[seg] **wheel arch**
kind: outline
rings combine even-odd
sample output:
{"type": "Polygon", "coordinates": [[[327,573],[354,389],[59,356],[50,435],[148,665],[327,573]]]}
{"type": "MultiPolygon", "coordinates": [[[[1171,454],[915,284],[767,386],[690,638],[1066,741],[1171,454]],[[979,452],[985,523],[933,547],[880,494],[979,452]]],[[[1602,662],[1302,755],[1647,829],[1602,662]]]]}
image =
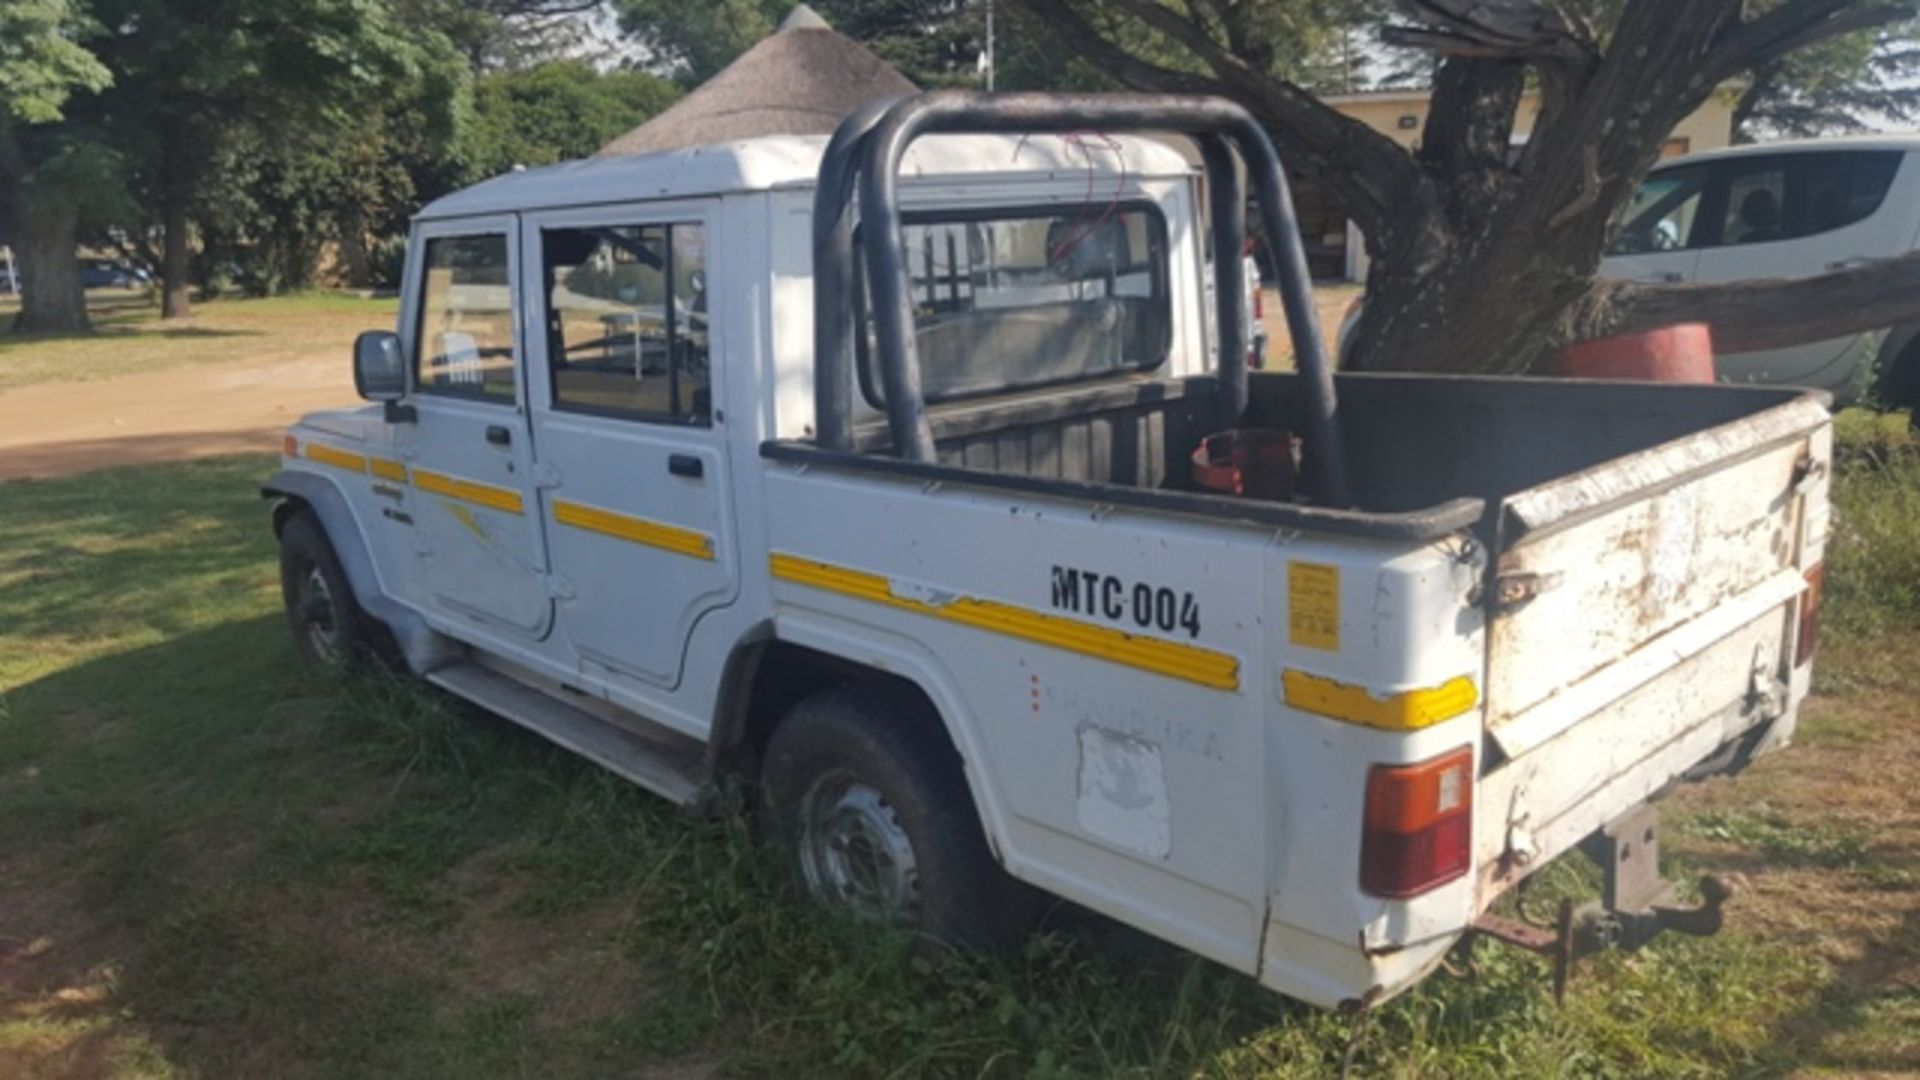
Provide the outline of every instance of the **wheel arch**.
{"type": "Polygon", "coordinates": [[[1881,344],[1874,389],[1875,403],[1888,408],[1913,407],[1920,410],[1920,322],[1893,328],[1881,344]]]}
{"type": "Polygon", "coordinates": [[[1012,870],[1003,838],[1003,807],[987,775],[984,750],[972,728],[959,719],[966,714],[956,681],[936,661],[910,642],[858,632],[860,628],[807,618],[766,623],[742,640],[725,666],[722,694],[716,712],[711,751],[716,769],[757,778],[762,750],[783,717],[798,701],[833,687],[858,682],[889,682],[906,686],[923,698],[962,766],[963,779],[991,851],[998,862],[1012,870]]]}
{"type": "Polygon", "coordinates": [[[386,626],[392,632],[410,668],[419,674],[443,665],[454,655],[449,641],[432,629],[418,613],[384,593],[361,528],[344,493],[332,479],[300,471],[283,469],[261,485],[261,497],[272,500],[271,523],[277,539],[293,515],[305,511],[313,515],[333,550],[362,611],[386,626]]]}

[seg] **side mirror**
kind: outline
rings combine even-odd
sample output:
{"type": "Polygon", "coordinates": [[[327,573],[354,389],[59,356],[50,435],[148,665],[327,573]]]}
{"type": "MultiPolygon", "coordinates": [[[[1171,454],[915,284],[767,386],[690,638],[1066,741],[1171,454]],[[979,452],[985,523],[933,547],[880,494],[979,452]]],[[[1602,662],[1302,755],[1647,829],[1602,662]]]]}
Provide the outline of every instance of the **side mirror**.
{"type": "Polygon", "coordinates": [[[354,380],[357,393],[365,400],[387,403],[398,401],[406,392],[406,370],[399,338],[390,331],[369,331],[359,334],[354,349],[354,380]]]}

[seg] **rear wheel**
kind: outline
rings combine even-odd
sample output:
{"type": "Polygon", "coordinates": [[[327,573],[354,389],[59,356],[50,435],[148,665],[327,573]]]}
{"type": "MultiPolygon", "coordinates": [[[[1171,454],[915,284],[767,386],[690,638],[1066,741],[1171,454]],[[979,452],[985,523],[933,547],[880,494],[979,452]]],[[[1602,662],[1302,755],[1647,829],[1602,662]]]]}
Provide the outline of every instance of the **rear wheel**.
{"type": "Polygon", "coordinates": [[[310,512],[293,513],[280,532],[280,556],[283,599],[297,648],[309,665],[322,670],[343,673],[360,669],[373,652],[367,618],[358,605],[336,555],[321,526],[310,512]]]}
{"type": "Polygon", "coordinates": [[[938,716],[918,692],[904,685],[875,683],[836,687],[802,701],[781,723],[769,742],[763,774],[763,807],[771,836],[789,852],[796,881],[811,897],[869,920],[889,923],[949,944],[992,947],[1013,944],[1034,923],[1035,893],[1006,875],[992,855],[967,788],[961,761],[947,741],[938,716]]]}

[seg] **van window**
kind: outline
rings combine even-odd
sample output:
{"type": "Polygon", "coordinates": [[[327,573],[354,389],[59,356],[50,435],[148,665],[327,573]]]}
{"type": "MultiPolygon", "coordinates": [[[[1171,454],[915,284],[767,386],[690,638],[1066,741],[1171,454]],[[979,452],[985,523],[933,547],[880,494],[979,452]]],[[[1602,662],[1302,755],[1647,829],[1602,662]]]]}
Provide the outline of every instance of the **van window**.
{"type": "Polygon", "coordinates": [[[1623,223],[1608,250],[1610,255],[1635,254],[1683,249],[1700,244],[1703,238],[1696,235],[1702,220],[1699,212],[1710,175],[1709,166],[1700,165],[1665,170],[1649,177],[1631,199],[1622,217],[1623,223]]]}
{"type": "Polygon", "coordinates": [[[430,238],[426,243],[415,382],[419,391],[513,403],[516,386],[512,291],[509,280],[507,238],[501,234],[430,238]]]}
{"type": "MultiPolygon", "coordinates": [[[[1058,209],[908,214],[903,227],[922,386],[927,401],[933,402],[1157,369],[1165,362],[1172,338],[1165,221],[1153,206],[1107,204],[1058,209]]],[[[874,406],[883,408],[882,381],[867,319],[868,334],[857,335],[863,393],[874,406]]]]}
{"type": "Polygon", "coordinates": [[[1831,231],[1862,221],[1877,211],[1887,195],[1903,154],[1898,151],[1834,151],[1735,159],[1725,163],[1727,194],[1720,244],[1738,245],[1795,239],[1831,231]]]}
{"type": "Polygon", "coordinates": [[[695,223],[545,229],[542,234],[552,395],[556,408],[656,421],[706,426],[711,421],[710,358],[707,313],[707,254],[703,226],[695,223]]]}

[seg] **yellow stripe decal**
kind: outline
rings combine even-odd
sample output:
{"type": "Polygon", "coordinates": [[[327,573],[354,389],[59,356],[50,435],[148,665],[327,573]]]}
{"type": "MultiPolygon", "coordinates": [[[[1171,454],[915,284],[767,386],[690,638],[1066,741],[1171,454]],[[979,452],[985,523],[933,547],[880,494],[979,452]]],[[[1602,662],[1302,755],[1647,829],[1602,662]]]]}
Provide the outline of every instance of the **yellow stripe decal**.
{"type": "Polygon", "coordinates": [[[938,604],[896,595],[886,577],[775,552],[770,559],[771,573],[778,579],[1057,648],[1225,691],[1238,689],[1238,660],[1232,656],[1193,646],[1135,635],[1116,629],[990,601],[959,597],[938,604]]]}
{"type": "Polygon", "coordinates": [[[334,467],[356,472],[366,472],[366,458],[360,454],[342,450],[319,443],[308,443],[305,447],[305,455],[310,460],[334,467]]]}
{"type": "Polygon", "coordinates": [[[695,531],[569,501],[555,500],[554,515],[556,523],[711,562],[714,558],[713,540],[709,536],[695,531]]]}
{"type": "Polygon", "coordinates": [[[476,504],[485,507],[515,514],[524,512],[521,494],[510,489],[415,468],[412,473],[413,482],[420,490],[476,504]]]}
{"type": "Polygon", "coordinates": [[[1416,731],[1459,716],[1474,709],[1479,703],[1477,687],[1470,677],[1458,676],[1437,687],[1414,689],[1380,697],[1368,688],[1288,669],[1282,673],[1283,698],[1289,706],[1326,717],[1391,731],[1416,731]]]}
{"type": "Polygon", "coordinates": [[[372,473],[377,478],[403,483],[407,482],[407,470],[402,462],[371,456],[367,459],[372,473]]]}

